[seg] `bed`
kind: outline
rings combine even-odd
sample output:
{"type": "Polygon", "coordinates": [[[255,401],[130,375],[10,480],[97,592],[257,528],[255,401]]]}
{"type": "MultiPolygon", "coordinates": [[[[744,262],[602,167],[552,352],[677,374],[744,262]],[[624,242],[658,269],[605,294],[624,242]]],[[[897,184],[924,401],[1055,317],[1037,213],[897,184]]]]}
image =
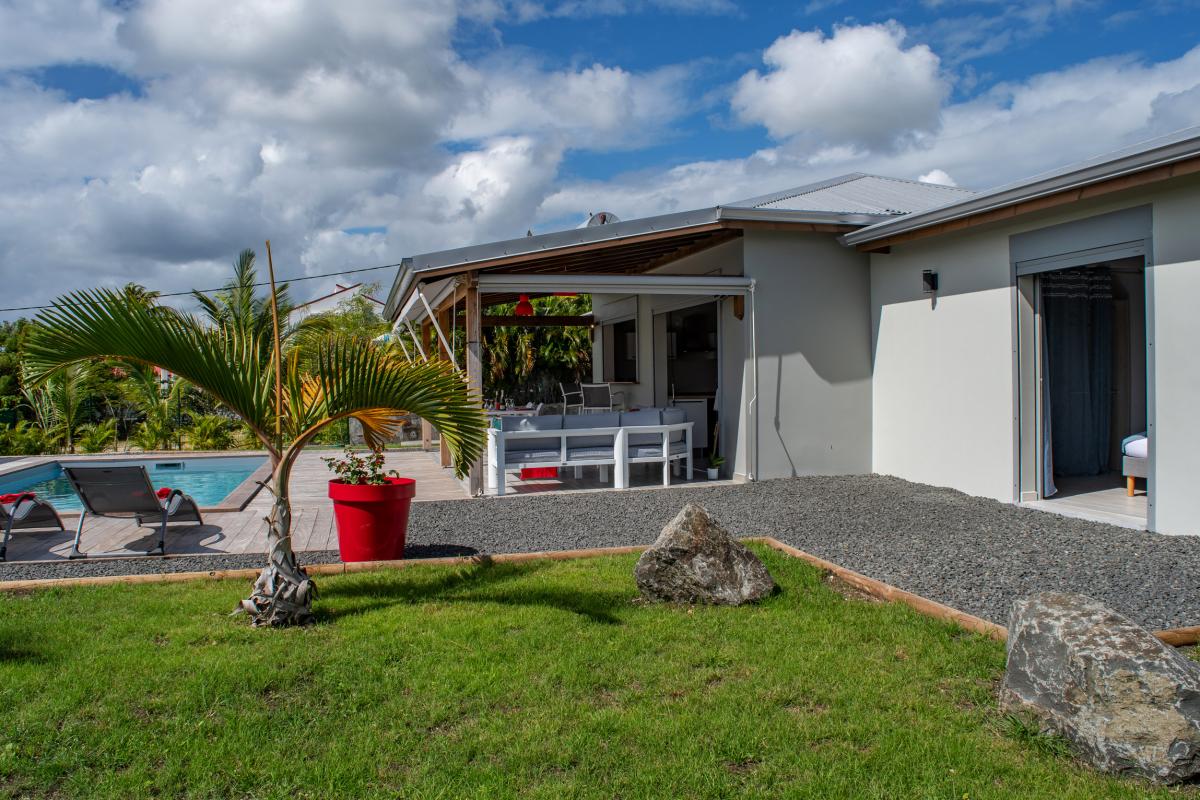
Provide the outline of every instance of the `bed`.
{"type": "Polygon", "coordinates": [[[1148,478],[1148,447],[1149,441],[1146,433],[1142,432],[1125,438],[1122,442],[1123,466],[1122,472],[1126,479],[1126,486],[1127,496],[1134,497],[1136,478],[1148,478]]]}

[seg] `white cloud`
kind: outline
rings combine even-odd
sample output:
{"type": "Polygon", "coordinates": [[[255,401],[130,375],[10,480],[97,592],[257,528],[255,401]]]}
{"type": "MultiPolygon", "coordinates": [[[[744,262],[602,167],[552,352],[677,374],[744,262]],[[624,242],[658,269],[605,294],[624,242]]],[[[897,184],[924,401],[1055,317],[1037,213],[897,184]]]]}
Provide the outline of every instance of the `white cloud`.
{"type": "Polygon", "coordinates": [[[948,92],[948,84],[940,73],[939,58],[926,45],[904,46],[905,29],[895,22],[877,25],[835,27],[832,36],[826,37],[822,31],[795,31],[776,40],[763,55],[768,72],[751,71],[740,78],[731,104],[743,122],[763,124],[776,140],[799,136],[820,142],[851,142],[875,149],[888,149],[916,134],[936,131],[941,104],[948,92]]]}
{"type": "Polygon", "coordinates": [[[941,169],[936,168],[918,177],[917,180],[924,182],[953,187],[957,186],[956,182],[948,173],[941,169]]]}
{"type": "Polygon", "coordinates": [[[116,31],[122,17],[103,0],[80,0],[76,3],[32,2],[25,0],[0,0],[0,70],[27,68],[62,62],[82,62],[125,63],[127,55],[117,43],[116,31]]]}
{"type": "MultiPolygon", "coordinates": [[[[77,41],[81,56],[116,67],[143,80],[144,93],[73,102],[17,73],[0,76],[0,279],[23,286],[19,305],[48,301],[63,290],[135,280],[165,291],[220,285],[236,252],[271,237],[280,274],[295,275],[398,260],[414,253],[509,237],[602,208],[626,218],[718,204],[855,170],[932,180],[951,177],[972,189],[1005,182],[1200,121],[1200,48],[1171,61],[1149,62],[1130,57],[1094,61],[1000,85],[967,100],[947,103],[937,54],[908,43],[898,26],[868,26],[781,37],[765,55],[768,70],[747,75],[735,87],[710,87],[710,97],[731,97],[745,120],[766,123],[779,141],[745,157],[677,163],[596,181],[563,178],[562,165],[570,150],[614,151],[667,141],[677,120],[702,106],[684,66],[637,71],[613,62],[547,69],[528,51],[465,59],[454,45],[464,18],[487,23],[521,13],[515,3],[351,0],[336,6],[314,0],[249,0],[245,3],[149,0],[128,6],[44,0],[23,21],[21,48],[4,49],[11,31],[0,23],[0,53],[25,69],[66,59],[59,41],[77,41]],[[386,233],[346,235],[343,228],[386,227],[386,233]]],[[[328,287],[315,281],[295,287],[302,299],[328,287]]],[[[646,5],[618,3],[625,14],[646,5]]],[[[0,0],[0,21],[13,9],[0,0]]],[[[387,283],[391,274],[366,274],[387,283]]]]}

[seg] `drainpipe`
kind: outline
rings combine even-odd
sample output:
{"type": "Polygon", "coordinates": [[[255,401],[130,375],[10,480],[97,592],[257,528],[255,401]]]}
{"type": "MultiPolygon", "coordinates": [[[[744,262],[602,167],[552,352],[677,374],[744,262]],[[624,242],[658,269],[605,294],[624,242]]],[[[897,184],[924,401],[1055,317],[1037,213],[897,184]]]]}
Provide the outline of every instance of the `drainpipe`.
{"type": "Polygon", "coordinates": [[[748,405],[749,417],[751,424],[751,443],[753,447],[748,477],[748,481],[756,481],[758,477],[759,432],[758,417],[758,360],[757,337],[757,318],[755,302],[755,292],[756,280],[752,278],[750,283],[749,292],[751,324],[752,380],[752,396],[748,405]]]}

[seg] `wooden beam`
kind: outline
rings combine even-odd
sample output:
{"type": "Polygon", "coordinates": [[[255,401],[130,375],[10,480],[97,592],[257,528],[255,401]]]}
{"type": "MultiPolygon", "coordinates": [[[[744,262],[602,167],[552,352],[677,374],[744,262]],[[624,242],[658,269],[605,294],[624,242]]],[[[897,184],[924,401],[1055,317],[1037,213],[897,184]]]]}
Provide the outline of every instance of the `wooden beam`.
{"type": "MultiPolygon", "coordinates": [[[[466,372],[469,391],[482,407],[483,388],[482,335],[482,315],[477,271],[472,271],[467,274],[464,284],[464,292],[466,311],[466,347],[465,352],[466,372]]],[[[473,497],[483,494],[483,470],[481,458],[476,458],[472,464],[468,475],[469,493],[473,497]]]]}
{"type": "Polygon", "coordinates": [[[595,324],[594,318],[590,316],[527,316],[505,315],[481,315],[482,327],[512,326],[529,327],[556,327],[591,326],[595,324]]]}
{"type": "Polygon", "coordinates": [[[864,252],[883,253],[894,245],[971,228],[1094,198],[1200,172],[1200,156],[1140,172],[1112,178],[1085,186],[1065,190],[977,213],[858,245],[857,249],[864,252]]]}
{"type": "MultiPolygon", "coordinates": [[[[446,337],[450,338],[450,323],[453,318],[451,303],[444,303],[437,313],[439,326],[446,337]]],[[[439,458],[440,464],[443,468],[451,466],[451,459],[446,439],[439,434],[439,458]]],[[[438,349],[439,357],[444,361],[450,361],[450,357],[446,347],[441,344],[440,337],[438,343],[438,349]]]]}

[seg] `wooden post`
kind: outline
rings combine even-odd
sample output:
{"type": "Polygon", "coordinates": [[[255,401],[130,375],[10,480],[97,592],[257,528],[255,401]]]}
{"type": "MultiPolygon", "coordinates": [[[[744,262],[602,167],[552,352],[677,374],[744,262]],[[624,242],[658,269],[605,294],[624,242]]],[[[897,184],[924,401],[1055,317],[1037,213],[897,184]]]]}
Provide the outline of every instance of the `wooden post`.
{"type": "MultiPolygon", "coordinates": [[[[482,403],[483,366],[482,361],[482,318],[477,271],[468,272],[465,287],[465,352],[466,372],[469,390],[478,402],[482,403]]],[[[472,497],[483,493],[482,460],[477,458],[471,466],[469,474],[469,491],[472,497]]]]}
{"type": "MultiPolygon", "coordinates": [[[[421,330],[422,343],[428,358],[432,359],[435,353],[433,327],[430,320],[427,320],[422,323],[421,330]]],[[[421,424],[421,445],[422,451],[427,452],[431,451],[432,447],[432,425],[422,417],[421,424]]]]}
{"type": "MultiPolygon", "coordinates": [[[[454,318],[453,309],[449,306],[444,306],[437,310],[439,326],[447,338],[451,338],[450,322],[454,318]]],[[[451,466],[451,460],[447,442],[439,433],[439,452],[440,464],[443,468],[451,466]]],[[[438,350],[441,360],[450,361],[450,355],[439,339],[438,350]]]]}

